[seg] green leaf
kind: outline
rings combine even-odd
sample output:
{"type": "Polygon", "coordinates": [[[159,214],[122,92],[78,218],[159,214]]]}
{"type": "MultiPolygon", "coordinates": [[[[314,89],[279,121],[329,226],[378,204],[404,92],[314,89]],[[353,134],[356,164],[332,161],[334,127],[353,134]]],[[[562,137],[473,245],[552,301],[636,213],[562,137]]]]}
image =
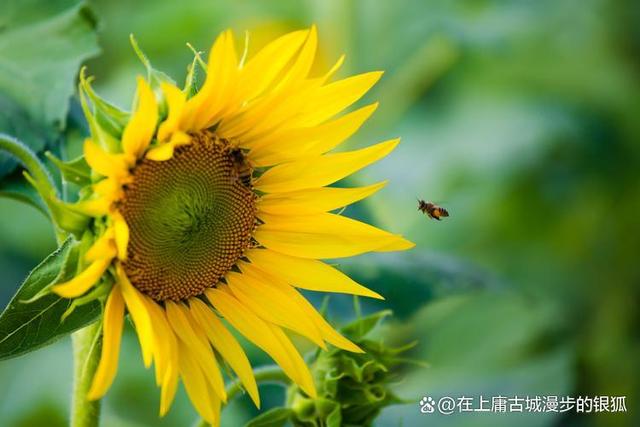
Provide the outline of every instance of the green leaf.
{"type": "MultiPolygon", "coordinates": [[[[41,151],[45,146],[46,141],[53,137],[53,133],[38,123],[34,121],[22,107],[2,93],[2,89],[0,87],[0,132],[16,137],[27,145],[35,152],[41,151]]],[[[0,178],[8,174],[15,169],[17,162],[12,156],[0,151],[0,178]]]]}
{"type": "MultiPolygon", "coordinates": [[[[65,125],[69,102],[74,90],[75,80],[80,63],[99,52],[95,31],[96,22],[91,12],[84,3],[73,0],[55,0],[48,2],[33,0],[4,0],[0,20],[0,83],[0,130],[18,137],[30,146],[35,152],[39,152],[56,138],[65,125]]],[[[15,163],[8,163],[3,154],[0,160],[0,175],[4,175],[15,167],[15,163]]]]}
{"type": "Polygon", "coordinates": [[[61,298],[54,294],[48,294],[29,303],[24,302],[34,297],[43,289],[55,282],[60,282],[68,280],[76,273],[75,268],[63,268],[70,257],[77,242],[70,238],[65,241],[62,246],[50,255],[30,273],[0,317],[0,360],[15,357],[37,349],[51,343],[92,322],[98,317],[101,311],[100,305],[97,301],[78,307],[61,322],[61,317],[72,303],[72,300],[61,298]]]}
{"type": "Polygon", "coordinates": [[[33,188],[19,171],[16,171],[0,181],[0,197],[5,197],[20,201],[34,207],[47,217],[48,217],[47,209],[42,200],[35,189],[33,188]]]}
{"type": "Polygon", "coordinates": [[[291,410],[287,408],[274,408],[269,410],[255,418],[246,424],[245,427],[283,427],[290,418],[292,414],[291,410]]]}

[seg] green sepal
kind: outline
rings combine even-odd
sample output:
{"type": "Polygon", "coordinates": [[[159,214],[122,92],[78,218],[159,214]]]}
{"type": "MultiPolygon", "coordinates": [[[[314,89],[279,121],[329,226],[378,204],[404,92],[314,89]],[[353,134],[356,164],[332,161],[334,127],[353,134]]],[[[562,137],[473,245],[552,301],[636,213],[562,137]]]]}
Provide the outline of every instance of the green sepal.
{"type": "Polygon", "coordinates": [[[341,332],[355,340],[361,339],[377,326],[382,320],[392,314],[392,310],[384,310],[358,319],[347,325],[341,328],[341,332]]]}
{"type": "Polygon", "coordinates": [[[96,108],[94,112],[96,122],[106,133],[113,136],[117,140],[121,140],[122,135],[124,131],[124,127],[116,123],[103,111],[97,108],[96,108]]]}
{"type": "Polygon", "coordinates": [[[73,209],[66,203],[61,201],[55,197],[49,195],[49,201],[48,205],[50,209],[55,222],[61,229],[73,234],[78,239],[88,228],[90,217],[79,212],[73,209]]]}
{"type": "Polygon", "coordinates": [[[80,74],[79,91],[90,100],[94,107],[95,118],[98,124],[106,131],[115,137],[119,139],[130,118],[130,113],[123,110],[107,101],[96,93],[91,85],[93,78],[87,78],[85,75],[85,68],[81,68],[80,74]]]}
{"type": "Polygon", "coordinates": [[[23,170],[23,174],[26,179],[38,192],[44,200],[51,214],[53,220],[57,227],[65,231],[72,233],[75,237],[80,237],[87,227],[90,217],[70,209],[67,204],[61,201],[53,194],[49,194],[42,184],[38,182],[27,172],[23,170]]]}
{"type": "Polygon", "coordinates": [[[64,180],[82,187],[91,184],[91,169],[84,158],[84,156],[81,156],[69,161],[64,161],[58,158],[50,152],[48,150],[45,155],[59,170],[64,180]]]}
{"type": "Polygon", "coordinates": [[[196,65],[199,65],[204,74],[206,74],[207,66],[203,60],[202,61],[201,52],[197,51],[189,42],[187,45],[192,51],[194,55],[192,62],[188,67],[187,74],[185,79],[185,83],[183,91],[187,96],[187,98],[194,96],[198,90],[198,75],[196,71],[197,69],[196,65]]]}
{"type": "Polygon", "coordinates": [[[331,401],[327,400],[327,402],[332,403],[334,406],[326,407],[322,409],[325,413],[330,408],[330,410],[326,416],[326,423],[327,427],[342,427],[342,416],[341,405],[331,401]]]}
{"type": "Polygon", "coordinates": [[[167,82],[175,85],[175,81],[165,73],[153,68],[148,58],[141,49],[138,44],[133,34],[130,34],[130,42],[136,54],[146,69],[147,71],[147,77],[149,82],[151,86],[154,90],[160,87],[160,83],[167,82]]]}
{"type": "MultiPolygon", "coordinates": [[[[175,85],[175,81],[165,73],[153,68],[149,60],[139,46],[133,34],[130,34],[130,42],[137,56],[144,66],[147,72],[147,80],[155,93],[162,95],[162,93],[160,89],[161,83],[166,82],[175,85]]],[[[167,107],[165,102],[159,103],[159,116],[164,118],[167,114],[167,107]]],[[[134,106],[135,104],[136,100],[134,100],[134,106]]]]}
{"type": "Polygon", "coordinates": [[[323,421],[322,425],[329,427],[340,427],[342,420],[340,403],[332,400],[320,397],[314,400],[309,398],[298,395],[292,404],[294,415],[294,425],[318,425],[318,419],[323,421]]]}
{"type": "Polygon", "coordinates": [[[49,294],[27,305],[21,301],[30,299],[57,278],[61,281],[71,280],[75,273],[72,269],[61,276],[59,275],[68,254],[75,242],[73,238],[68,238],[59,248],[50,255],[32,271],[22,284],[6,308],[0,315],[0,360],[11,358],[30,352],[49,344],[91,323],[97,319],[101,311],[101,305],[96,301],[79,307],[62,322],[60,320],[62,315],[73,302],[68,299],[62,298],[54,294],[49,294]]]}
{"type": "MultiPolygon", "coordinates": [[[[91,78],[87,78],[85,75],[85,68],[83,67],[80,71],[80,81],[78,85],[78,90],[80,97],[80,103],[85,117],[89,126],[90,133],[93,141],[101,147],[109,152],[114,152],[119,151],[120,147],[119,134],[112,134],[100,124],[93,110],[91,109],[87,100],[89,93],[93,93],[90,87],[91,78]],[[90,92],[87,92],[87,87],[89,87],[90,92]]],[[[98,106],[94,104],[94,109],[98,110],[98,106]]]]}
{"type": "Polygon", "coordinates": [[[66,311],[62,314],[61,319],[61,323],[72,314],[74,313],[77,308],[91,303],[95,301],[99,302],[104,301],[106,297],[112,289],[112,285],[105,281],[97,286],[96,286],[85,295],[73,299],[71,304],[66,311]]]}
{"type": "Polygon", "coordinates": [[[290,418],[292,414],[292,410],[287,408],[277,407],[278,408],[273,408],[265,412],[247,423],[244,427],[281,427],[285,425],[290,418]]]}

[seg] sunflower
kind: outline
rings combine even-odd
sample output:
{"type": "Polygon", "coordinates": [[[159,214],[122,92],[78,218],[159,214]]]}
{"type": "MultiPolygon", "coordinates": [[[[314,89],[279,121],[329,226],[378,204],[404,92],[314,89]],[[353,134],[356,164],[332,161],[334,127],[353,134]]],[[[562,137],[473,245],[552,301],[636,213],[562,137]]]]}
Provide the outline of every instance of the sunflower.
{"type": "Polygon", "coordinates": [[[343,57],[324,75],[309,76],[317,46],[316,28],[288,33],[265,46],[249,60],[239,59],[231,30],[219,34],[210,51],[205,80],[198,90],[180,89],[167,79],[160,79],[154,88],[139,76],[133,113],[110,120],[95,113],[96,96],[82,73],[81,97],[92,134],[84,143],[84,157],[92,172],[92,182],[72,208],[89,216],[92,244],[83,256],[84,266],[72,280],[53,286],[53,291],[64,298],[78,298],[105,288],[102,355],[89,394],[89,400],[103,397],[116,375],[124,319],[127,311],[136,329],[145,366],[154,365],[156,381],[161,390],[160,416],[169,410],[180,379],[197,412],[210,424],[218,424],[226,393],[218,363],[228,363],[257,407],[260,403],[257,385],[248,359],[229,326],[267,353],[310,398],[317,396],[309,369],[284,330],[301,335],[325,350],[328,344],[353,352],[363,351],[331,327],[297,289],[383,298],[322,261],[374,251],[406,250],[414,245],[402,237],[332,212],[369,196],[384,186],[384,182],[350,189],[329,186],[389,154],[399,142],[397,138],[358,150],[327,154],[353,134],[376,109],[375,103],[334,118],[361,97],[382,77],[378,71],[330,82],[342,63],[343,57]],[[121,132],[113,124],[125,117],[121,132]],[[87,98],[93,99],[94,109],[89,109],[87,98]]]}

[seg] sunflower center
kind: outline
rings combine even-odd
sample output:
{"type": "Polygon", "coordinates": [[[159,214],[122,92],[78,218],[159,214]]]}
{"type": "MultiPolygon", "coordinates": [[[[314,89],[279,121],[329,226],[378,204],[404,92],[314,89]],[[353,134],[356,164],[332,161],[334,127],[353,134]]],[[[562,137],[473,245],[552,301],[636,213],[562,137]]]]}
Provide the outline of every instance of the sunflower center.
{"type": "Polygon", "coordinates": [[[128,256],[124,269],[133,285],[142,292],[157,300],[180,300],[202,294],[205,289],[214,286],[232,267],[250,244],[255,222],[255,197],[251,187],[251,170],[244,161],[244,155],[238,150],[230,149],[228,142],[209,133],[201,133],[194,136],[190,145],[177,147],[171,160],[163,161],[143,160],[132,170],[133,182],[126,187],[120,209],[130,229],[128,256]]]}

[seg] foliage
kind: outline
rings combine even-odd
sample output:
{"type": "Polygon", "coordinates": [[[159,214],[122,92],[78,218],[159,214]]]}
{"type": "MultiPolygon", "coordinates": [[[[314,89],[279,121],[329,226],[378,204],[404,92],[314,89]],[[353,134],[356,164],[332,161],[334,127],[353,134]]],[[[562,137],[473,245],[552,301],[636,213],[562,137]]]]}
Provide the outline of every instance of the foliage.
{"type": "MultiPolygon", "coordinates": [[[[95,30],[96,22],[90,10],[84,3],[70,0],[58,0],[50,2],[9,0],[3,3],[0,21],[2,32],[0,39],[0,131],[14,136],[25,142],[37,153],[47,146],[59,141],[60,133],[64,130],[70,99],[73,93],[77,71],[81,63],[98,52],[95,30]]],[[[5,154],[0,154],[0,178],[10,172],[15,165],[5,154]]]]}
{"type": "Polygon", "coordinates": [[[76,274],[78,261],[79,244],[70,237],[64,244],[47,258],[31,272],[0,316],[0,360],[18,356],[49,344],[96,320],[102,309],[96,300],[75,309],[74,301],[60,297],[54,294],[43,292],[52,285],[66,281],[76,274]]]}

